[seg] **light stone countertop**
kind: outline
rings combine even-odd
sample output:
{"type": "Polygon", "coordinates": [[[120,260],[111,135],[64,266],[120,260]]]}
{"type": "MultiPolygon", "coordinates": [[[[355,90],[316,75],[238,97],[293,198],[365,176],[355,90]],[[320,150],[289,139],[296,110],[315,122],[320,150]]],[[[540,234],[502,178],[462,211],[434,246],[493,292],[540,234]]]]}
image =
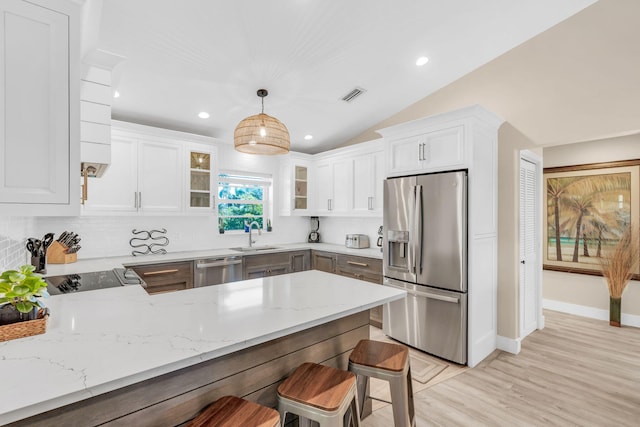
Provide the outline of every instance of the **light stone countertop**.
{"type": "Polygon", "coordinates": [[[362,249],[351,249],[341,245],[322,243],[294,243],[290,244],[273,244],[277,249],[265,250],[254,252],[242,252],[229,249],[218,249],[176,252],[171,252],[161,255],[127,256],[81,259],[74,263],[66,264],[46,264],[47,276],[70,274],[75,274],[107,270],[124,266],[152,264],[229,256],[247,256],[279,252],[308,249],[338,253],[371,258],[382,259],[382,253],[378,247],[374,247],[362,249]]]}
{"type": "Polygon", "coordinates": [[[0,391],[0,426],[17,420],[240,350],[350,315],[405,296],[403,291],[329,273],[313,270],[302,272],[154,295],[148,295],[141,286],[129,286],[53,296],[46,302],[52,312],[46,334],[0,343],[0,370],[2,377],[0,391]]]}

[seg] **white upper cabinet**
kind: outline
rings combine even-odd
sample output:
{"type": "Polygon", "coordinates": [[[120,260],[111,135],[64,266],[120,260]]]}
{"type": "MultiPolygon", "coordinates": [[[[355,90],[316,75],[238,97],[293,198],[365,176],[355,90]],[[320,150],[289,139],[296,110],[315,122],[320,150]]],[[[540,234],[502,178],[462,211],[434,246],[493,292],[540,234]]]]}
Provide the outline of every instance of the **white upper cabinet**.
{"type": "Polygon", "coordinates": [[[118,136],[114,135],[111,139],[111,163],[109,167],[101,178],[88,178],[87,199],[83,207],[83,213],[103,213],[110,212],[137,213],[138,184],[137,179],[137,166],[138,150],[137,141],[130,137],[118,136]]]}
{"type": "Polygon", "coordinates": [[[76,215],[79,211],[79,52],[79,7],[71,1],[51,1],[41,7],[31,2],[16,0],[5,0],[0,3],[0,46],[0,141],[0,213],[12,215],[76,215]]]}
{"type": "Polygon", "coordinates": [[[204,144],[192,144],[187,145],[185,158],[186,164],[186,182],[187,186],[185,206],[189,212],[197,212],[205,214],[210,214],[216,211],[217,173],[215,166],[217,159],[216,151],[213,146],[204,144]]]}
{"type": "Polygon", "coordinates": [[[316,209],[316,214],[328,214],[331,210],[331,202],[333,195],[333,169],[330,162],[324,161],[326,162],[317,162],[315,166],[316,184],[314,194],[316,209]]]}
{"type": "Polygon", "coordinates": [[[287,216],[310,216],[313,212],[312,188],[313,180],[313,175],[311,165],[312,155],[291,152],[280,161],[280,172],[279,177],[280,181],[279,192],[280,215],[287,216]]]}
{"type": "Polygon", "coordinates": [[[350,159],[342,156],[333,156],[329,158],[317,161],[316,166],[316,211],[317,215],[342,215],[348,213],[350,206],[350,200],[352,192],[352,180],[350,159]]]}
{"type": "Polygon", "coordinates": [[[383,169],[383,155],[382,150],[370,153],[363,153],[352,157],[353,184],[352,207],[354,214],[365,215],[382,215],[383,196],[382,192],[384,176],[383,169]]]}
{"type": "Polygon", "coordinates": [[[110,166],[101,178],[89,178],[87,199],[84,206],[84,213],[97,213],[116,212],[133,214],[138,213],[178,213],[182,210],[183,186],[183,169],[180,163],[182,156],[181,146],[151,140],[139,139],[134,135],[125,136],[116,132],[111,141],[112,160],[110,166]]]}
{"type": "Polygon", "coordinates": [[[329,151],[318,155],[315,159],[315,185],[314,197],[316,201],[316,207],[315,214],[323,216],[380,216],[382,212],[382,189],[384,177],[383,152],[380,140],[329,151]]]}
{"type": "Polygon", "coordinates": [[[184,181],[183,180],[183,167],[181,163],[182,155],[182,147],[177,144],[168,144],[151,140],[140,140],[138,146],[138,209],[142,212],[165,213],[176,213],[182,211],[184,181]]]}
{"type": "Polygon", "coordinates": [[[209,138],[161,129],[114,121],[111,136],[111,164],[102,177],[88,179],[87,199],[83,208],[83,214],[93,215],[102,214],[147,214],[151,215],[202,214],[214,214],[217,171],[215,146],[200,141],[210,142],[209,138]]]}
{"type": "Polygon", "coordinates": [[[464,125],[456,125],[432,130],[426,133],[395,138],[390,139],[388,144],[389,156],[389,176],[400,175],[407,173],[442,170],[447,169],[451,170],[465,165],[465,148],[464,125]]]}

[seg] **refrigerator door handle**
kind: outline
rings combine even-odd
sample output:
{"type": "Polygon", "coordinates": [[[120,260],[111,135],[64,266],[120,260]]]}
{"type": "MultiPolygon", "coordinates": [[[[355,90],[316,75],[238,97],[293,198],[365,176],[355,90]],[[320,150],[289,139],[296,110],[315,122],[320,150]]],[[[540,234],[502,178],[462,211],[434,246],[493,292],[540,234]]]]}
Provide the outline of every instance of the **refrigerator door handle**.
{"type": "Polygon", "coordinates": [[[389,283],[385,283],[384,286],[388,286],[394,288],[405,291],[409,294],[415,296],[427,298],[441,301],[446,302],[458,304],[461,300],[459,298],[446,296],[425,292],[415,291],[411,289],[407,289],[406,287],[394,285],[389,283]]]}
{"type": "Polygon", "coordinates": [[[416,186],[412,186],[409,197],[409,203],[410,209],[408,209],[409,213],[409,228],[408,251],[408,267],[411,274],[416,274],[416,253],[415,240],[416,232],[415,228],[416,220],[415,216],[416,212],[415,208],[416,202],[416,186]]]}
{"type": "Polygon", "coordinates": [[[415,260],[418,265],[416,267],[416,274],[421,276],[423,266],[422,259],[423,231],[423,196],[422,185],[416,185],[415,189],[416,193],[415,200],[415,210],[414,219],[416,232],[414,233],[415,253],[415,260]]]}

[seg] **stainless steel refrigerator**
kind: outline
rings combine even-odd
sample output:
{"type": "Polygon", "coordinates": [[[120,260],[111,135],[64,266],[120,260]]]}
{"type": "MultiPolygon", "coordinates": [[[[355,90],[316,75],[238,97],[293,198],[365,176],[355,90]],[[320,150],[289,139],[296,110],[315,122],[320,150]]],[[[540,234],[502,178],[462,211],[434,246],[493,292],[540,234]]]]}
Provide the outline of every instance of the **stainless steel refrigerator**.
{"type": "Polygon", "coordinates": [[[467,171],[457,171],[386,179],[384,185],[384,198],[383,285],[400,288],[409,292],[405,299],[385,304],[383,312],[383,330],[386,335],[431,354],[461,364],[466,364],[467,357],[467,171]]]}

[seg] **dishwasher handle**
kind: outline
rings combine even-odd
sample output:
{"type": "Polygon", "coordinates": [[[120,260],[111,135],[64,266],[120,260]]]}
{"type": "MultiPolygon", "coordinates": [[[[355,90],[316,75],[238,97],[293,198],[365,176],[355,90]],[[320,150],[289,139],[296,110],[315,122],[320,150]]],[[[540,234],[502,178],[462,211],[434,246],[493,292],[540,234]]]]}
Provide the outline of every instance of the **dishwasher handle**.
{"type": "Polygon", "coordinates": [[[241,259],[237,260],[221,260],[212,262],[202,263],[196,263],[196,267],[197,269],[201,269],[215,267],[221,267],[240,264],[243,263],[241,259]]]}
{"type": "Polygon", "coordinates": [[[460,302],[460,298],[447,296],[426,292],[417,291],[400,286],[394,285],[389,283],[385,283],[384,286],[388,286],[394,288],[405,291],[409,294],[415,296],[421,297],[438,300],[440,301],[458,304],[460,302]]]}

